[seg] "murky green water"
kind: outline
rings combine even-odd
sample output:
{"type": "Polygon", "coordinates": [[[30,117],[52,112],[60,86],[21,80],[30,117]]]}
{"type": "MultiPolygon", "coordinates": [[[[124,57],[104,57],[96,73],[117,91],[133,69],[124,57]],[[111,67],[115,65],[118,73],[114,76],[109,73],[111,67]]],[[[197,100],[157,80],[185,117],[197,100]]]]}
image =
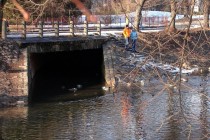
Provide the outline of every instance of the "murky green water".
{"type": "Polygon", "coordinates": [[[126,90],[113,94],[107,94],[82,100],[74,101],[57,101],[42,103],[38,103],[28,107],[22,107],[2,109],[0,111],[0,139],[7,140],[183,140],[187,139],[196,140],[201,139],[206,140],[210,138],[210,77],[202,77],[192,76],[186,84],[185,82],[180,95],[177,89],[170,93],[161,86],[160,81],[156,80],[150,81],[150,83],[146,83],[142,90],[138,89],[126,90]]]}

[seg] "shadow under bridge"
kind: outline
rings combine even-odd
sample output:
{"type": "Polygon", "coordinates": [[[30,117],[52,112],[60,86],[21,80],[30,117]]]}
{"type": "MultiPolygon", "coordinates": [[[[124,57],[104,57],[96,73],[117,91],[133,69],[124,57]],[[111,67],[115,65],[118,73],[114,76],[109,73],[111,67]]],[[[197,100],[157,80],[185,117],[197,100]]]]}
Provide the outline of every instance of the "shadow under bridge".
{"type": "Polygon", "coordinates": [[[105,84],[105,70],[103,52],[103,45],[106,39],[95,39],[90,40],[84,39],[79,39],[75,38],[75,40],[54,40],[50,41],[40,42],[33,43],[25,42],[25,46],[27,43],[28,64],[29,100],[30,103],[46,101],[52,97],[56,97],[56,99],[52,99],[53,101],[64,100],[75,100],[94,96],[103,94],[102,86],[105,84]],[[98,89],[99,93],[89,89],[98,89]],[[68,98],[64,97],[68,93],[68,98]],[[87,90],[91,91],[88,94],[87,90]],[[78,92],[81,95],[77,95],[78,92]]]}

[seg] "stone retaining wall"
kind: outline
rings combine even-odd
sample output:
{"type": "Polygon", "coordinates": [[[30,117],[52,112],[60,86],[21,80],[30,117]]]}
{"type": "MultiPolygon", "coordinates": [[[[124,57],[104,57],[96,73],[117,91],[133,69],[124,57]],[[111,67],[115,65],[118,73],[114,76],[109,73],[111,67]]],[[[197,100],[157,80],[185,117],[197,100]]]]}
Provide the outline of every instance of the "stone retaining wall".
{"type": "MultiPolygon", "coordinates": [[[[105,71],[104,69],[105,74],[106,86],[110,88],[111,89],[113,89],[115,85],[114,73],[113,64],[113,60],[112,43],[110,42],[104,43],[108,40],[106,39],[98,39],[88,41],[88,39],[85,40],[81,42],[78,40],[79,41],[70,42],[66,41],[59,43],[57,42],[53,43],[52,41],[48,43],[47,42],[48,46],[43,46],[47,44],[46,43],[36,42],[22,43],[18,42],[19,44],[18,48],[19,47],[21,48],[19,52],[18,58],[14,60],[15,61],[9,64],[9,68],[4,71],[0,70],[0,107],[10,106],[27,105],[28,103],[28,99],[30,87],[30,84],[33,78],[31,74],[30,63],[31,63],[29,59],[30,53],[42,53],[60,51],[66,51],[92,49],[97,49],[103,47],[104,57],[105,71]]],[[[7,50],[7,41],[4,41],[3,45],[7,50]]],[[[14,42],[13,46],[18,45],[16,44],[18,43],[14,42]]]]}
{"type": "MultiPolygon", "coordinates": [[[[27,72],[28,68],[27,57],[27,49],[26,49],[21,50],[21,51],[16,59],[12,59],[8,66],[8,68],[3,71],[2,69],[0,72],[0,107],[8,106],[12,106],[23,105],[27,104],[28,88],[28,79],[27,72]]],[[[8,44],[12,45],[11,42],[5,43],[7,42],[4,42],[3,46],[7,46],[8,44]]],[[[9,59],[13,57],[7,56],[5,56],[9,59]]],[[[13,46],[17,45],[14,41],[13,46]]],[[[3,55],[12,55],[6,53],[3,55]]]]}
{"type": "Polygon", "coordinates": [[[106,87],[107,87],[112,91],[114,91],[115,85],[115,76],[114,63],[115,55],[113,51],[113,44],[114,46],[113,42],[107,42],[107,43],[103,45],[104,62],[105,68],[105,73],[104,71],[105,75],[106,87]]]}

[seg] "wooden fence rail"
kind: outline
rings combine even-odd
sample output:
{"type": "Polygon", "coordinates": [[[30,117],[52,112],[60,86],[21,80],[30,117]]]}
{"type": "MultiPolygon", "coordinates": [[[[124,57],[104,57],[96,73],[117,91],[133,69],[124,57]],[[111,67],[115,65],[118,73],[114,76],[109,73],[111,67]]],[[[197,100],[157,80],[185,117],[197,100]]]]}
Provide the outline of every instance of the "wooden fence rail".
{"type": "MultiPolygon", "coordinates": [[[[43,21],[39,21],[37,26],[32,30],[26,22],[24,21],[21,26],[21,38],[26,39],[28,34],[37,34],[38,37],[43,38],[45,34],[49,33],[51,34],[55,34],[52,36],[59,37],[60,35],[60,33],[64,30],[60,27],[60,23],[58,21],[53,24],[55,25],[51,25],[43,26],[45,25],[43,21]]],[[[79,28],[77,27],[76,26],[73,21],[70,21],[66,28],[65,27],[65,32],[69,34],[69,36],[74,36],[75,34],[75,30],[79,30],[83,31],[82,35],[87,36],[88,36],[90,32],[97,32],[94,34],[101,36],[101,23],[99,20],[95,25],[94,23],[94,27],[89,26],[89,25],[88,21],[84,21],[83,26],[82,24],[79,28]],[[96,24],[96,28],[95,26],[96,24]]],[[[2,21],[2,39],[6,39],[10,33],[11,32],[13,32],[10,29],[8,25],[7,21],[2,21]],[[10,30],[10,32],[8,32],[9,30],[10,30]]]]}

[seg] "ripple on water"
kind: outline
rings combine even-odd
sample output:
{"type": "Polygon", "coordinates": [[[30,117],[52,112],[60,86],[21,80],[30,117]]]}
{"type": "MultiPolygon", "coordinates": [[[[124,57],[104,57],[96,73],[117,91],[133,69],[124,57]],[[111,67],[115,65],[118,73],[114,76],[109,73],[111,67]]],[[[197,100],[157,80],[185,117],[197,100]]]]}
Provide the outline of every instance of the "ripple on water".
{"type": "Polygon", "coordinates": [[[210,107],[209,99],[202,95],[210,96],[209,76],[207,81],[205,94],[196,91],[202,82],[202,78],[196,77],[191,77],[187,83],[182,83],[185,85],[180,95],[177,91],[170,94],[165,90],[158,92],[162,89],[159,87],[155,88],[156,83],[152,86],[157,90],[152,90],[145,88],[143,93],[139,90],[128,90],[125,92],[120,92],[113,94],[108,94],[78,101],[65,101],[42,103],[37,103],[30,107],[0,110],[0,129],[2,138],[6,140],[20,139],[47,140],[67,139],[84,140],[89,140],[93,139],[102,140],[115,140],[119,139],[126,140],[138,140],[142,139],[149,140],[159,139],[157,140],[173,139],[186,140],[191,128],[191,139],[199,139],[203,137],[205,133],[209,132],[210,126],[210,107]],[[196,88],[185,88],[194,86],[196,88]],[[185,119],[183,117],[184,113],[185,119]]]}

